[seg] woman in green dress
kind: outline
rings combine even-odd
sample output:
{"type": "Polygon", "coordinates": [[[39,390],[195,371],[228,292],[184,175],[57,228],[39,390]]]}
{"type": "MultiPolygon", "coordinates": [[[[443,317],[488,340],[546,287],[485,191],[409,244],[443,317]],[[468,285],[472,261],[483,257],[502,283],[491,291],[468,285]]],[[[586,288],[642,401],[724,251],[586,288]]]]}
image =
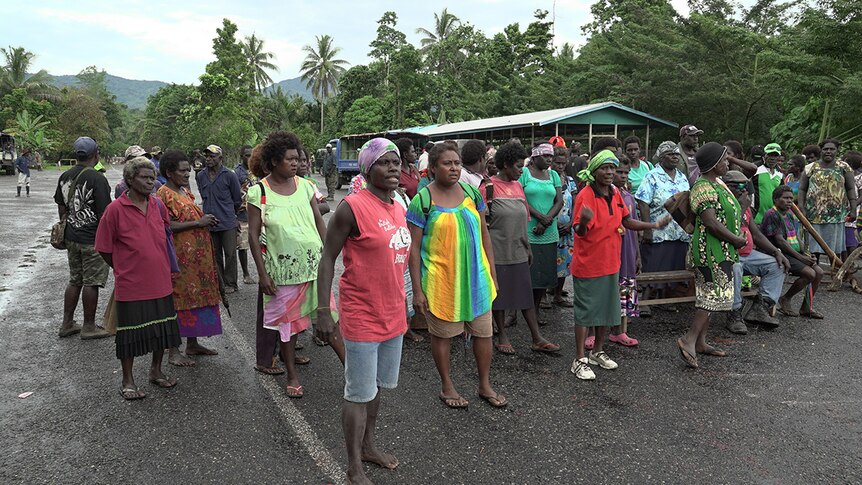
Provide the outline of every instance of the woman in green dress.
{"type": "Polygon", "coordinates": [[[696,292],[695,315],[691,326],[686,334],[677,340],[680,357],[692,368],[698,368],[697,353],[722,357],[727,353],[706,343],[706,337],[712,312],[726,312],[732,310],[734,289],[733,280],[733,265],[739,261],[738,249],[746,245],[746,240],[740,233],[741,206],[720,178],[728,171],[727,148],[715,142],[709,142],[699,149],[695,156],[701,175],[692,186],[690,193],[690,206],[696,217],[689,257],[689,265],[695,273],[696,292]]]}

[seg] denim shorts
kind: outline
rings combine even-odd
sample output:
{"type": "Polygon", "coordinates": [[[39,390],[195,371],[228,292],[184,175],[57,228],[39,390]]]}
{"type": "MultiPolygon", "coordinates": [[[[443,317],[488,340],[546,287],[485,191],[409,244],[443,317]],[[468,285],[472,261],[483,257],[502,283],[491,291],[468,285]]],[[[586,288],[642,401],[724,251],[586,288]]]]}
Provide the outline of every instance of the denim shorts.
{"type": "Polygon", "coordinates": [[[400,367],[403,335],[399,335],[383,342],[356,342],[343,338],[345,350],[345,378],[344,399],[350,402],[359,403],[371,402],[377,395],[378,387],[391,389],[397,386],[400,367]]]}

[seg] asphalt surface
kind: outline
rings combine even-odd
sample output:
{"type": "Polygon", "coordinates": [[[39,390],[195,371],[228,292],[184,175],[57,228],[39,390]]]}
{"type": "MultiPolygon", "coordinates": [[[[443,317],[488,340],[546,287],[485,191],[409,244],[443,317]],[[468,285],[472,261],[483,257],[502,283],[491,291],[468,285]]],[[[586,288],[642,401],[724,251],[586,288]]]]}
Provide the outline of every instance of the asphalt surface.
{"type": "MultiPolygon", "coordinates": [[[[862,483],[862,386],[858,353],[862,337],[856,313],[860,298],[847,289],[819,294],[815,306],[828,317],[822,321],[782,318],[782,325],[772,332],[752,327],[749,336],[733,336],[724,330],[720,315],[713,324],[712,339],[730,352],[729,358],[702,358],[700,371],[683,368],[674,343],[693,315],[689,307],[677,312],[656,311],[653,318],[633,321],[629,333],[642,341],[635,350],[608,343],[607,351],[621,365],[615,372],[596,369],[597,381],[580,382],[568,371],[575,353],[571,310],[558,308],[546,312],[545,336],[564,347],[557,357],[530,352],[527,328],[521,320],[511,333],[517,356],[494,355],[492,382],[511,402],[504,410],[493,409],[476,397],[477,378],[473,358],[458,340],[453,341],[453,380],[470,403],[469,410],[449,410],[437,398],[439,382],[427,342],[405,344],[399,388],[383,393],[378,430],[378,446],[397,455],[401,463],[395,472],[367,466],[368,476],[377,483],[721,483],[862,483]]],[[[89,341],[56,338],[67,274],[66,255],[47,244],[51,225],[58,216],[52,199],[58,172],[34,172],[32,198],[15,199],[15,177],[0,176],[0,362],[4,371],[0,376],[0,483],[157,483],[342,483],[346,464],[340,424],[343,372],[333,352],[302,338],[312,363],[299,369],[306,397],[289,401],[283,394],[284,378],[259,375],[253,371],[255,286],[244,285],[231,299],[232,318],[224,318],[225,334],[203,342],[221,352],[217,357],[200,357],[194,369],[164,368],[180,382],[174,390],[162,390],[146,383],[147,358],[137,359],[135,376],[148,398],[128,403],[119,397],[120,374],[112,339],[89,341]]],[[[101,317],[108,292],[102,291],[98,313],[101,317]]],[[[112,184],[120,178],[119,170],[107,172],[112,184]]]]}

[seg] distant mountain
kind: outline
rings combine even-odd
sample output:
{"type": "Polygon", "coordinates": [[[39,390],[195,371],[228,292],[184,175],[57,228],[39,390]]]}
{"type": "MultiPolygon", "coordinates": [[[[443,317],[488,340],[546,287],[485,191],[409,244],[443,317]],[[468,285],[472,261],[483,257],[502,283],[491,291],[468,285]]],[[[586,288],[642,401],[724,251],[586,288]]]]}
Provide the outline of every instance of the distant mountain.
{"type": "Polygon", "coordinates": [[[306,83],[301,80],[301,76],[296,78],[283,80],[265,88],[266,93],[277,88],[275,87],[280,87],[287,94],[297,94],[309,101],[313,100],[313,97],[311,93],[306,87],[306,83]]]}
{"type": "MultiPolygon", "coordinates": [[[[161,81],[139,80],[132,80],[106,74],[106,83],[108,91],[117,97],[117,101],[135,109],[145,109],[149,97],[168,84],[161,81]]],[[[298,76],[297,78],[283,80],[265,89],[267,92],[278,86],[287,94],[297,94],[310,101],[314,98],[298,76]]],[[[53,76],[51,83],[60,88],[71,86],[76,86],[79,82],[76,76],[72,75],[53,76]]]]}
{"type": "MultiPolygon", "coordinates": [[[[108,74],[106,76],[106,86],[108,91],[117,97],[118,102],[125,104],[131,108],[145,109],[148,98],[168,83],[160,81],[132,80],[108,74]]],[[[62,75],[58,76],[53,76],[52,83],[58,87],[74,86],[78,84],[78,79],[73,75],[62,75]]]]}

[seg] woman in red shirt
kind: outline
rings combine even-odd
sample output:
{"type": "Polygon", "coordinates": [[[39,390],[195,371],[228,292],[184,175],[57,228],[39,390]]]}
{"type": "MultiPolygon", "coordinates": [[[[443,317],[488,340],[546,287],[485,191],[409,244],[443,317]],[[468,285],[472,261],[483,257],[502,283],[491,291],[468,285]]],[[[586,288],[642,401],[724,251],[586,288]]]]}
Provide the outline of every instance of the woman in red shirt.
{"type": "MultiPolygon", "coordinates": [[[[386,138],[375,138],[363,145],[359,157],[360,170],[367,180],[367,188],[347,196],[337,209],[329,226],[318,276],[318,294],[326,296],[330,294],[337,255],[343,251],[344,271],[340,280],[340,324],[345,350],[345,383],[342,420],[348,455],[348,482],[357,483],[366,481],[362,461],[368,461],[389,469],[397,468],[398,459],[375,448],[373,438],[379,406],[379,388],[393,388],[397,386],[403,336],[407,330],[404,282],[404,275],[411,240],[404,207],[394,202],[390,194],[397,189],[402,160],[397,147],[386,138]]],[[[315,334],[326,343],[336,330],[329,307],[318,307],[315,334]]]]}
{"type": "Polygon", "coordinates": [[[577,357],[572,364],[571,371],[581,380],[595,380],[595,374],[588,365],[598,365],[605,369],[614,369],[618,367],[617,363],[610,359],[602,347],[606,328],[619,324],[620,317],[618,272],[620,268],[622,236],[624,229],[638,231],[663,227],[671,221],[669,216],[655,223],[643,222],[632,218],[619,190],[613,186],[614,175],[619,162],[615,154],[609,150],[603,150],[592,158],[587,168],[578,173],[578,178],[587,184],[577,195],[573,212],[573,226],[575,234],[574,252],[572,264],[574,317],[576,328],[577,357]],[[595,329],[595,343],[587,358],[585,355],[585,341],[591,327],[595,329]]]}
{"type": "Polygon", "coordinates": [[[138,157],[125,164],[123,177],[129,189],[107,207],[97,228],[95,248],[114,270],[116,311],[117,315],[116,354],[121,361],[123,377],[120,393],[127,400],[141,399],[146,396],[135,384],[133,374],[134,358],[149,353],[153,354],[149,377],[151,383],[163,388],[175,387],[177,380],[164,375],[161,368],[164,349],[178,347],[181,342],[172,293],[171,267],[168,249],[168,238],[172,237],[167,209],[157,198],[150,196],[155,182],[155,165],[144,157],[138,157]]]}

